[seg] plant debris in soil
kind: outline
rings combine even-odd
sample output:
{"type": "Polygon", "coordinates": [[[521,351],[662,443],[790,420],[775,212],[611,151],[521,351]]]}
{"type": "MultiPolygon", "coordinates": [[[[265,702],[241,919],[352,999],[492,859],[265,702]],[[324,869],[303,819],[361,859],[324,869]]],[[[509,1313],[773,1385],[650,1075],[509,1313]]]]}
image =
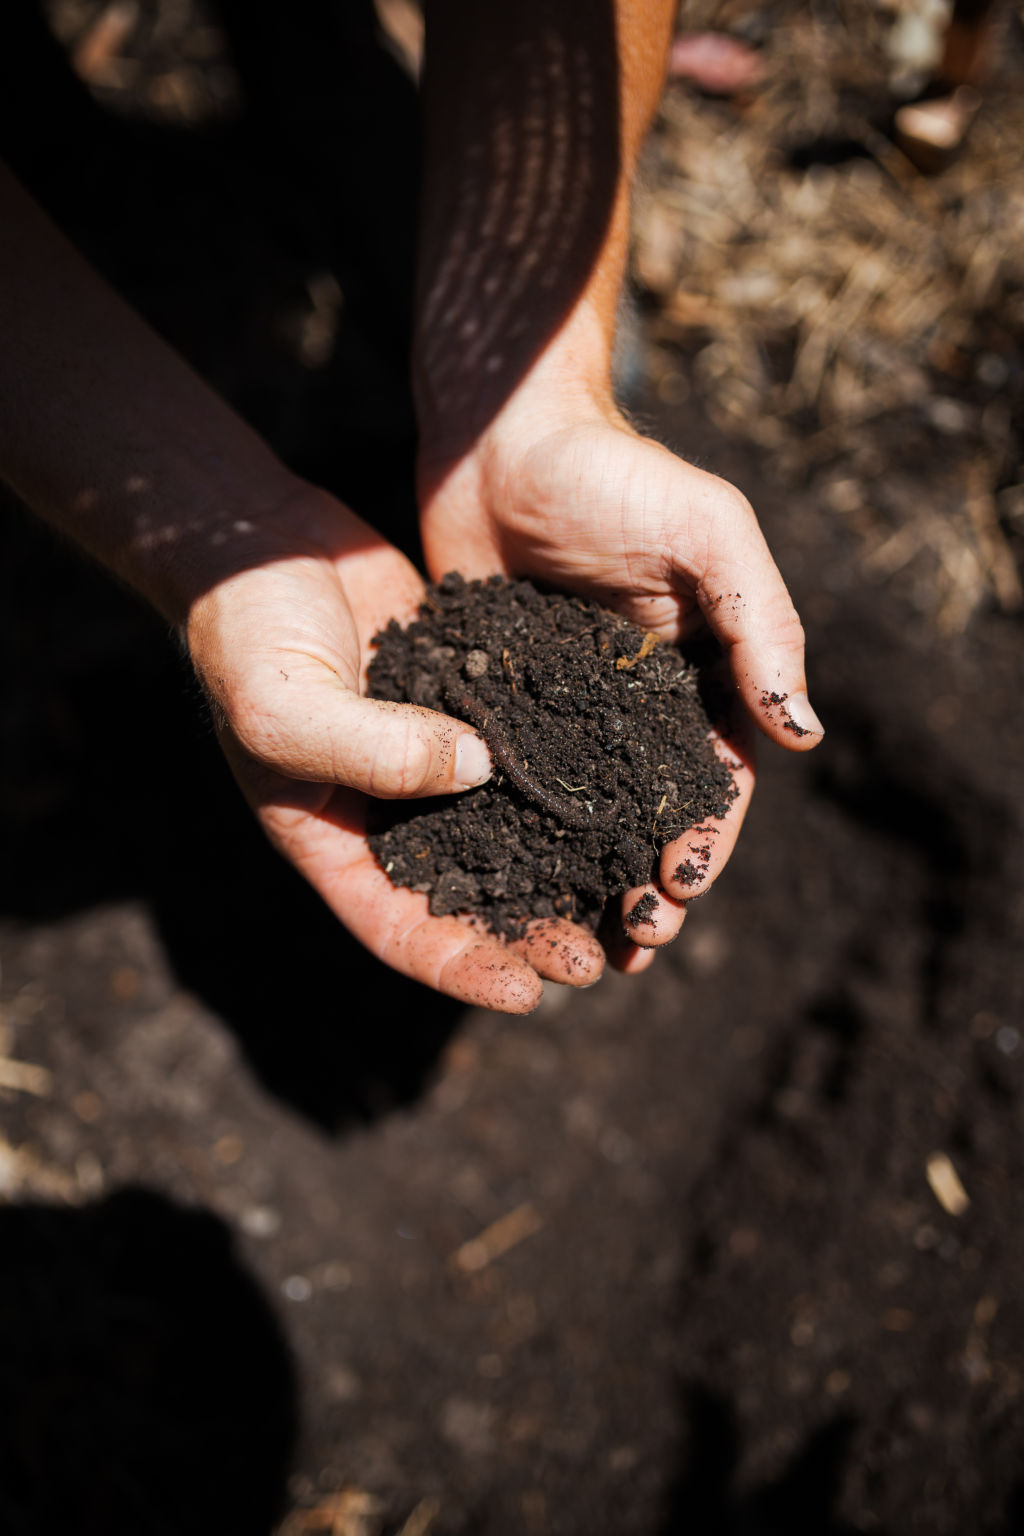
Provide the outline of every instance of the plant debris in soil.
{"type": "Polygon", "coordinates": [[[515,937],[530,918],[562,917],[595,928],[607,897],[652,880],[660,849],[689,829],[725,815],[737,792],[729,766],[716,755],[698,669],[676,648],[592,602],[497,576],[469,583],[453,572],[430,589],[417,619],[404,630],[395,620],[377,638],[378,649],[369,669],[370,696],[415,703],[464,719],[477,727],[491,750],[496,772],[488,783],[457,798],[402,803],[388,808],[368,841],[392,883],[428,894],[432,914],[475,913],[496,933],[515,937]]]}

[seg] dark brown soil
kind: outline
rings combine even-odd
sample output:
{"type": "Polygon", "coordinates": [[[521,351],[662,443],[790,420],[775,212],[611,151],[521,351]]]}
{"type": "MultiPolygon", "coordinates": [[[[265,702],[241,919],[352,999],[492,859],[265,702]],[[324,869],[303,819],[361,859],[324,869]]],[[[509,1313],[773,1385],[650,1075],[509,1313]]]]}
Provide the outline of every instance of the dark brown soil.
{"type": "Polygon", "coordinates": [[[498,934],[515,934],[527,918],[560,916],[596,927],[606,897],[651,880],[661,847],[698,823],[724,816],[736,793],[729,767],[715,755],[697,669],[679,651],[594,603],[496,577],[469,583],[453,572],[430,591],[417,620],[404,630],[394,622],[382,636],[370,672],[371,694],[441,709],[476,724],[491,750],[497,772],[490,782],[466,796],[391,810],[388,825],[371,836],[371,847],[394,883],[428,893],[433,913],[478,912],[498,934]]]}

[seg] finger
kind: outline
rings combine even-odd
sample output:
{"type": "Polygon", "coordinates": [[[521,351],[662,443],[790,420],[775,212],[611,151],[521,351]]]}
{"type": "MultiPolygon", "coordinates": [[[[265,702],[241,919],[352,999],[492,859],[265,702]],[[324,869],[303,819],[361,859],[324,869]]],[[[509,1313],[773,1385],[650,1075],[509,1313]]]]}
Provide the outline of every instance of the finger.
{"type": "Polygon", "coordinates": [[[383,799],[415,797],[461,792],[486,782],[492,772],[490,753],[480,736],[465,723],[420,706],[363,698],[339,678],[326,663],[314,658],[282,655],[253,669],[243,685],[227,702],[228,722],[241,748],[255,763],[287,778],[344,786],[383,799]]]}
{"type": "Polygon", "coordinates": [[[755,779],[752,743],[734,734],[726,741],[715,731],[712,738],[717,756],[729,766],[737,792],[724,819],[710,818],[665,846],[661,852],[658,877],[664,890],[677,900],[690,899],[707,891],[721,872],[732,853],[752,797],[755,779]]]}
{"type": "Polygon", "coordinates": [[[508,948],[527,961],[539,975],[546,979],[578,987],[587,987],[597,981],[603,972],[605,961],[604,951],[595,936],[579,926],[557,918],[535,920],[521,939],[509,944],[508,948]]]}
{"type": "Polygon", "coordinates": [[[512,1014],[530,1013],[538,1004],[542,994],[541,978],[530,964],[501,941],[454,917],[431,917],[426,896],[392,885],[366,844],[358,796],[338,790],[324,814],[315,817],[288,807],[267,806],[260,817],[272,841],[296,866],[348,930],[387,966],[462,1002],[512,1014]]]}
{"type": "Polygon", "coordinates": [[[652,882],[629,890],[620,898],[622,919],[626,932],[633,944],[645,948],[659,947],[672,941],[677,935],[686,917],[686,903],[673,899],[652,882]]]}
{"type": "Polygon", "coordinates": [[[491,773],[490,755],[482,739],[463,721],[414,705],[367,699],[359,693],[367,650],[359,636],[370,637],[388,612],[407,615],[421,585],[413,567],[367,529],[367,548],[346,555],[346,579],[358,594],[350,605],[334,570],[324,562],[297,559],[252,572],[220,589],[217,603],[201,616],[190,636],[196,668],[244,754],[262,769],[289,779],[346,786],[384,799],[460,792],[485,782],[491,773]]]}
{"type": "Polygon", "coordinates": [[[602,933],[602,939],[608,964],[618,972],[628,975],[638,975],[647,969],[654,961],[657,951],[655,947],[639,947],[624,935],[617,920],[613,931],[606,934],[602,933]]]}
{"type": "Polygon", "coordinates": [[[804,632],[795,608],[750,505],[738,490],[716,477],[701,474],[701,494],[689,493],[685,529],[687,550],[703,549],[703,559],[695,566],[692,555],[678,563],[686,579],[697,578],[696,595],[707,623],[728,654],[735,684],[748,711],[766,735],[790,750],[807,750],[820,742],[824,730],[808,700],[804,664],[804,632]]]}

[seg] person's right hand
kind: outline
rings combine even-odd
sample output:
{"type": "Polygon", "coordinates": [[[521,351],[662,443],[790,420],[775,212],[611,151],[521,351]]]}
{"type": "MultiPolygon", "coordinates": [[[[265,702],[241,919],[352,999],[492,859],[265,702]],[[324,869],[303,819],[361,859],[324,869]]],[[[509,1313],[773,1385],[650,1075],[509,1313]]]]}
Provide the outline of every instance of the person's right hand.
{"type": "Polygon", "coordinates": [[[730,767],[737,794],[723,819],[711,818],[662,847],[652,880],[621,895],[625,945],[609,934],[608,957],[619,968],[636,972],[679,933],[692,899],[706,891],[728,863],[755,784],[751,724],[789,750],[806,751],[821,742],[823,732],[805,694],[804,630],[751,507],[739,491],[636,432],[584,377],[559,390],[542,367],[519,388],[463,457],[453,463],[429,459],[427,434],[421,447],[422,537],[428,569],[435,579],[455,564],[468,579],[497,573],[532,578],[620,611],[641,629],[673,643],[705,633],[721,648],[723,699],[731,686],[733,708],[713,738],[716,752],[730,767]],[[642,896],[653,902],[640,923],[630,917],[642,896]]]}
{"type": "Polygon", "coordinates": [[[603,966],[602,947],[587,931],[560,920],[539,920],[519,942],[507,944],[465,919],[430,916],[426,896],[393,886],[374,859],[366,840],[367,796],[390,798],[458,793],[491,777],[487,747],[467,724],[416,706],[370,700],[362,696],[372,638],[392,617],[408,622],[423,597],[423,582],[408,560],[330,495],[305,486],[274,520],[274,533],[260,543],[260,557],[219,582],[193,602],[185,632],[195,668],[214,705],[222,746],[241,788],[272,842],[302,873],[346,927],[384,963],[463,1002],[512,1013],[529,1012],[541,998],[541,976],[579,986],[597,981],[603,966]]]}

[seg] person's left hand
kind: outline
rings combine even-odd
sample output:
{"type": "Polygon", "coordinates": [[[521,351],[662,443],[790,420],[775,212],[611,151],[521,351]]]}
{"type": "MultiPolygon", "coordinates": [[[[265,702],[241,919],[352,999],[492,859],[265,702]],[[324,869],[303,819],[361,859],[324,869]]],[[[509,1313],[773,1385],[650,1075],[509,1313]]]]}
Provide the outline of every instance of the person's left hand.
{"type": "Polygon", "coordinates": [[[802,627],[750,506],[738,490],[636,434],[612,408],[593,401],[562,407],[554,399],[531,399],[523,389],[458,461],[431,460],[428,441],[420,467],[422,534],[428,569],[435,579],[455,567],[468,578],[494,573],[535,577],[618,609],[642,628],[676,641],[707,625],[724,649],[742,709],[714,745],[733,767],[738,794],[724,820],[709,822],[665,847],[661,854],[658,881],[622,896],[623,920],[646,889],[658,896],[652,921],[627,929],[630,942],[607,946],[611,961],[626,970],[641,970],[653,957],[653,949],[675,937],[685,916],[687,901],[708,889],[732,852],[755,780],[748,720],[782,745],[797,750],[817,745],[822,732],[805,695],[802,627]]]}

